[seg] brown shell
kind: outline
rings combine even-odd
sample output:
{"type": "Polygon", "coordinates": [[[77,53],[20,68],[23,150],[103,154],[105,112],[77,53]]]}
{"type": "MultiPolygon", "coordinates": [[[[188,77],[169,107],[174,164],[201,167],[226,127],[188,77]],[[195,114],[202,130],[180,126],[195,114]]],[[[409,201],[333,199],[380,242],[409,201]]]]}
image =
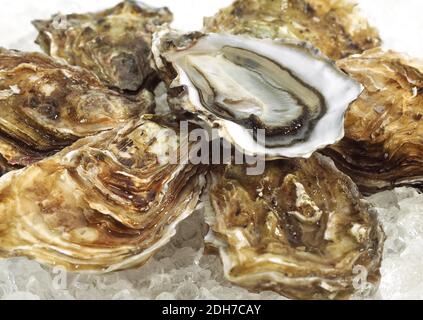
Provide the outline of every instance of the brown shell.
{"type": "Polygon", "coordinates": [[[173,19],[172,13],[166,8],[151,8],[132,1],[124,1],[112,8],[96,13],[61,15],[54,15],[51,20],[39,20],[32,22],[40,33],[36,41],[45,52],[57,58],[61,58],[73,65],[77,65],[91,70],[103,81],[110,86],[118,89],[136,91],[151,76],[153,72],[150,66],[151,46],[151,37],[157,27],[165,23],[170,23],[173,19]]]}
{"type": "Polygon", "coordinates": [[[404,185],[423,186],[423,61],[414,60],[394,52],[385,52],[375,49],[358,56],[353,56],[338,62],[338,66],[364,85],[365,89],[357,101],[352,104],[346,116],[345,129],[345,138],[337,144],[325,150],[325,153],[334,159],[338,167],[351,177],[358,185],[363,192],[369,193],[404,185]]]}
{"type": "Polygon", "coordinates": [[[330,58],[335,60],[379,46],[381,42],[377,31],[368,25],[367,21],[358,15],[355,5],[342,0],[236,0],[232,5],[222,10],[213,17],[205,19],[205,29],[209,32],[228,32],[236,34],[246,34],[261,38],[292,38],[310,42],[330,58]]]}
{"type": "Polygon", "coordinates": [[[46,55],[37,53],[25,53],[0,48],[0,155],[12,166],[22,166],[27,165],[53,154],[81,138],[114,128],[119,124],[138,117],[142,114],[151,112],[153,105],[152,95],[146,91],[130,100],[105,87],[96,76],[85,70],[58,63],[46,55]]]}
{"type": "Polygon", "coordinates": [[[162,162],[160,151],[168,142],[160,139],[169,131],[177,133],[179,129],[150,116],[137,120],[133,120],[117,129],[80,140],[70,147],[51,157],[21,170],[11,172],[0,179],[0,257],[26,256],[50,265],[61,266],[69,270],[80,271],[90,270],[104,272],[139,266],[169,241],[175,232],[176,225],[194,211],[204,184],[204,166],[194,166],[189,164],[162,162]]]}
{"type": "Polygon", "coordinates": [[[329,158],[316,154],[309,159],[267,161],[264,174],[260,176],[247,176],[243,165],[220,167],[212,174],[212,184],[210,192],[211,206],[208,211],[207,221],[212,230],[206,240],[211,246],[218,249],[223,263],[226,278],[234,283],[253,290],[272,290],[291,298],[308,299],[334,299],[347,298],[357,291],[354,285],[356,266],[364,267],[367,273],[367,282],[377,286],[380,276],[379,270],[381,261],[384,238],[384,234],[373,212],[366,201],[361,199],[358,191],[351,179],[339,172],[329,158]]]}

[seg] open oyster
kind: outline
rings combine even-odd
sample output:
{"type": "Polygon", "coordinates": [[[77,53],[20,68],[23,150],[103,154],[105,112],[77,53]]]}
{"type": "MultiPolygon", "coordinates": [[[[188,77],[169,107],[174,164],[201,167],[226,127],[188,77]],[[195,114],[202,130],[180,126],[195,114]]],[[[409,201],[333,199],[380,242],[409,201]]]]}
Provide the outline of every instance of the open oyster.
{"type": "MultiPolygon", "coordinates": [[[[205,167],[167,161],[169,155],[177,153],[181,145],[177,133],[179,129],[162,120],[145,116],[140,120],[133,120],[117,129],[82,139],[56,155],[21,170],[10,172],[0,178],[0,257],[10,257],[23,255],[44,263],[80,271],[90,270],[104,272],[139,266],[160,248],[168,242],[175,232],[176,225],[194,211],[205,181],[205,167]]],[[[192,143],[186,146],[190,150],[195,150],[196,145],[192,143]]]]}
{"type": "Polygon", "coordinates": [[[61,15],[54,15],[51,20],[45,21],[38,20],[33,23],[40,33],[36,42],[49,54],[57,58],[62,58],[71,64],[84,67],[92,71],[110,86],[125,90],[136,91],[153,74],[150,66],[151,46],[151,35],[159,25],[171,22],[173,18],[171,12],[166,8],[152,8],[133,1],[124,1],[113,8],[98,13],[61,15]]]}
{"type": "Polygon", "coordinates": [[[170,88],[170,103],[195,114],[211,126],[219,129],[220,135],[249,155],[264,155],[270,159],[277,157],[308,157],[316,150],[340,140],[343,136],[343,117],[349,103],[355,99],[361,91],[361,87],[304,43],[259,39],[234,35],[193,33],[184,34],[164,28],[154,36],[153,51],[157,66],[162,72],[170,88]]]}
{"type": "Polygon", "coordinates": [[[332,157],[339,168],[353,178],[363,192],[369,193],[383,189],[404,185],[423,186],[423,61],[413,60],[393,52],[384,52],[379,49],[374,49],[359,55],[339,61],[338,65],[363,84],[365,89],[361,96],[351,106],[346,116],[346,136],[341,142],[325,150],[326,154],[332,157]]]}
{"type": "Polygon", "coordinates": [[[221,10],[215,17],[205,19],[205,30],[209,32],[228,32],[236,34],[246,34],[261,38],[292,38],[310,42],[327,56],[335,60],[379,46],[381,41],[376,30],[370,27],[365,19],[360,17],[354,4],[341,0],[237,0],[229,7],[221,10]]]}
{"type": "Polygon", "coordinates": [[[368,204],[360,198],[359,192],[351,179],[339,172],[329,158],[316,154],[308,159],[292,159],[267,162],[265,173],[261,176],[249,176],[245,174],[245,166],[237,165],[217,168],[212,174],[210,196],[212,206],[206,209],[206,219],[211,229],[205,240],[210,246],[218,249],[223,263],[225,276],[229,281],[253,290],[273,290],[291,298],[310,299],[332,299],[347,298],[357,290],[361,290],[369,284],[377,285],[380,277],[379,271],[384,239],[383,232],[368,204]],[[365,281],[358,287],[353,286],[357,277],[365,281]]]}
{"type": "Polygon", "coordinates": [[[145,91],[130,100],[108,89],[101,84],[96,76],[82,69],[60,64],[43,54],[13,51],[0,48],[0,155],[12,166],[25,166],[57,152],[80,138],[111,129],[122,123],[151,111],[153,104],[153,99],[151,93],[145,91]]]}

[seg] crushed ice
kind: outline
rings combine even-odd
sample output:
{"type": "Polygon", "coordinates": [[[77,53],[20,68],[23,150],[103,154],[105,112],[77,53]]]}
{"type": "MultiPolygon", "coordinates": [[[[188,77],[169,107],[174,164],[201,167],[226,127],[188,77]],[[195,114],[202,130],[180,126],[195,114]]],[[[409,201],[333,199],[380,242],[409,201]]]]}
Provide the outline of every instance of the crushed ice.
{"type": "Polygon", "coordinates": [[[385,244],[384,254],[381,271],[382,275],[382,279],[377,298],[390,299],[423,299],[423,293],[423,195],[415,189],[409,188],[399,188],[392,191],[387,191],[374,195],[368,199],[371,202],[377,207],[378,216],[384,228],[387,238],[385,244]]]}

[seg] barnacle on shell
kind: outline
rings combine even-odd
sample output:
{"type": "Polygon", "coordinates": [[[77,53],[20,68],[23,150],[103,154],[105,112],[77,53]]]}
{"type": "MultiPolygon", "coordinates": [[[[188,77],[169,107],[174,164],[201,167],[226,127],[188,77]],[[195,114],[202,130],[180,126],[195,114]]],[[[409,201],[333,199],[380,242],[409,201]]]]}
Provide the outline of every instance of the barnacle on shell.
{"type": "Polygon", "coordinates": [[[230,6],[223,9],[213,17],[205,18],[205,31],[210,32],[228,32],[236,34],[246,34],[261,38],[292,38],[310,42],[330,58],[335,60],[379,46],[381,42],[377,31],[369,25],[365,19],[360,16],[355,5],[344,0],[237,0],[230,6]]]}
{"type": "Polygon", "coordinates": [[[308,159],[297,159],[279,160],[267,162],[264,174],[259,176],[250,176],[245,174],[246,165],[233,165],[216,167],[211,176],[210,199],[211,204],[206,211],[206,221],[210,227],[210,231],[206,238],[206,242],[210,247],[218,249],[223,265],[225,277],[233,283],[254,290],[273,290],[291,298],[310,299],[337,299],[349,297],[359,289],[353,285],[357,267],[367,271],[367,282],[377,286],[380,276],[379,270],[382,256],[384,235],[375,215],[368,203],[361,199],[358,191],[351,179],[339,172],[329,158],[316,154],[308,159]]]}
{"type": "Polygon", "coordinates": [[[136,96],[129,99],[105,87],[96,76],[86,70],[59,63],[44,54],[19,52],[0,48],[0,156],[11,166],[25,166],[53,154],[81,138],[114,128],[118,125],[132,119],[137,118],[142,114],[151,112],[153,105],[153,96],[147,91],[143,91],[136,96]]]}
{"type": "MultiPolygon", "coordinates": [[[[116,129],[80,140],[70,147],[51,157],[21,170],[13,171],[0,178],[0,257],[26,256],[47,264],[65,267],[70,270],[107,272],[141,265],[160,248],[166,244],[174,234],[178,223],[192,213],[195,209],[205,181],[204,177],[205,167],[177,162],[166,161],[169,155],[176,153],[183,144],[178,137],[178,127],[162,119],[145,116],[140,120],[132,120],[116,129]]],[[[191,151],[195,147],[194,143],[185,146],[191,151]]]]}
{"type": "Polygon", "coordinates": [[[151,46],[151,37],[159,25],[171,22],[173,18],[172,13],[166,8],[154,8],[132,1],[123,1],[114,7],[97,13],[73,14],[63,16],[59,14],[53,16],[51,20],[37,20],[33,22],[39,33],[37,42],[44,51],[56,58],[61,58],[73,65],[77,65],[93,71],[99,78],[110,86],[120,89],[133,91],[138,90],[154,73],[150,66],[151,46]]]}

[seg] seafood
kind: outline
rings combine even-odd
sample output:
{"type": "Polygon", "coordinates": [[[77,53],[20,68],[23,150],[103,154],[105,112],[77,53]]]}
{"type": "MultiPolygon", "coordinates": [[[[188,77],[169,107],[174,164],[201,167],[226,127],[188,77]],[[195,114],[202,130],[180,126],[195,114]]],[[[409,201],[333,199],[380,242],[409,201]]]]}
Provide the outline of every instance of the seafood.
{"type": "Polygon", "coordinates": [[[423,186],[423,61],[413,59],[391,51],[385,52],[380,49],[372,49],[361,55],[353,56],[338,62],[338,66],[347,72],[364,85],[365,89],[361,95],[351,106],[346,115],[345,130],[345,138],[338,143],[325,149],[324,153],[333,158],[337,166],[357,183],[362,192],[369,193],[405,185],[418,187],[423,186]]]}
{"type": "Polygon", "coordinates": [[[381,42],[377,31],[369,25],[367,21],[358,14],[355,4],[342,0],[236,0],[232,5],[220,11],[216,16],[205,19],[205,31],[210,32],[229,32],[235,34],[245,34],[260,38],[291,38],[309,42],[320,50],[328,57],[335,60],[343,58],[353,54],[360,53],[368,49],[380,46],[381,42]]]}
{"type": "Polygon", "coordinates": [[[44,54],[19,52],[0,48],[0,155],[11,166],[24,166],[30,164],[53,154],[81,138],[114,128],[120,124],[152,111],[153,103],[152,94],[147,91],[143,91],[130,99],[120,95],[104,86],[96,76],[85,70],[58,63],[44,54]]]}
{"type": "Polygon", "coordinates": [[[32,22],[40,33],[36,41],[45,52],[56,58],[60,58],[73,65],[77,65],[93,71],[100,79],[110,86],[122,90],[136,91],[147,81],[155,75],[150,65],[151,47],[151,36],[159,25],[171,22],[173,18],[172,13],[166,8],[154,8],[132,1],[124,1],[113,8],[96,13],[61,15],[54,15],[51,20],[39,20],[32,22]]]}
{"type": "MultiPolygon", "coordinates": [[[[163,119],[147,115],[138,120],[132,120],[116,129],[82,139],[55,155],[23,169],[11,172],[0,178],[0,257],[26,256],[46,264],[63,267],[69,270],[105,272],[140,266],[175,234],[177,224],[192,213],[195,209],[205,181],[205,166],[186,164],[179,161],[175,164],[168,160],[169,154],[177,152],[182,145],[176,133],[179,129],[163,119]]],[[[195,150],[195,143],[185,146],[190,150],[195,150]]]]}
{"type": "Polygon", "coordinates": [[[217,249],[222,261],[225,276],[229,281],[252,290],[272,290],[290,298],[305,299],[340,299],[349,297],[361,288],[354,288],[354,280],[357,276],[357,270],[365,270],[368,284],[376,287],[380,278],[379,270],[383,251],[384,235],[375,214],[367,202],[361,199],[357,188],[350,178],[338,171],[330,159],[317,153],[308,159],[294,159],[278,160],[267,162],[265,174],[258,176],[245,175],[245,165],[219,166],[212,171],[210,194],[210,203],[206,208],[206,221],[210,227],[210,231],[206,238],[206,242],[211,249],[217,249]]]}
{"type": "Polygon", "coordinates": [[[246,154],[264,156],[268,159],[283,157],[308,157],[315,151],[340,140],[344,133],[343,120],[345,112],[349,105],[361,93],[361,86],[342,72],[307,44],[294,41],[273,40],[221,34],[204,34],[197,32],[185,34],[164,27],[154,38],[153,51],[157,67],[170,88],[169,101],[175,110],[187,111],[197,116],[211,127],[218,128],[220,136],[236,146],[246,154]]]}

